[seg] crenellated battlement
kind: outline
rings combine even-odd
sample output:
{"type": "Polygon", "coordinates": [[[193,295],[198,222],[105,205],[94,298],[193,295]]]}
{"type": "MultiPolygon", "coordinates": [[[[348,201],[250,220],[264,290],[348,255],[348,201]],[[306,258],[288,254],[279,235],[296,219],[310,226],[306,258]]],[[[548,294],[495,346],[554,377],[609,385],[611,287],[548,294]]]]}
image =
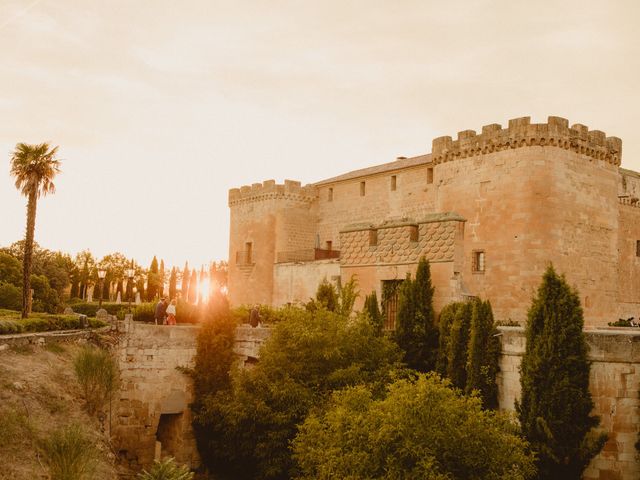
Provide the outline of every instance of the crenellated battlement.
{"type": "Polygon", "coordinates": [[[619,166],[621,162],[622,142],[619,137],[607,137],[604,132],[597,130],[589,130],[586,125],[576,124],[570,127],[567,119],[560,117],[550,116],[547,123],[539,124],[530,124],[530,117],[523,117],[509,120],[508,128],[504,128],[499,124],[491,124],[482,127],[482,132],[478,134],[472,130],[466,130],[459,132],[456,141],[449,136],[438,137],[432,141],[432,161],[436,164],[473,156],[486,154],[498,151],[519,148],[529,146],[552,146],[572,151],[619,166]]]}
{"type": "Polygon", "coordinates": [[[268,200],[275,199],[282,199],[293,200],[303,202],[311,202],[317,198],[317,187],[310,185],[302,186],[299,181],[285,180],[283,184],[276,184],[275,180],[267,180],[262,183],[255,183],[250,186],[246,185],[239,188],[233,188],[229,190],[228,199],[228,204],[230,207],[238,204],[268,200]]]}

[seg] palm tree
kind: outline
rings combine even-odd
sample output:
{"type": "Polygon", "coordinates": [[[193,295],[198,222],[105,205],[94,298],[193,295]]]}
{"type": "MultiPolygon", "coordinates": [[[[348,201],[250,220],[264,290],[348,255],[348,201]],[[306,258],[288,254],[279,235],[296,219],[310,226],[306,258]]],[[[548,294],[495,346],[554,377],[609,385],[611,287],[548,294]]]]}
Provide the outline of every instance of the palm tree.
{"type": "Polygon", "coordinates": [[[22,318],[27,318],[31,310],[31,288],[30,281],[34,236],[37,200],[42,196],[55,192],[54,178],[60,171],[60,162],[56,157],[58,147],[52,147],[47,143],[33,145],[18,143],[10,158],[11,174],[15,179],[15,187],[28,199],[27,208],[27,220],[26,235],[24,247],[23,268],[22,318]]]}

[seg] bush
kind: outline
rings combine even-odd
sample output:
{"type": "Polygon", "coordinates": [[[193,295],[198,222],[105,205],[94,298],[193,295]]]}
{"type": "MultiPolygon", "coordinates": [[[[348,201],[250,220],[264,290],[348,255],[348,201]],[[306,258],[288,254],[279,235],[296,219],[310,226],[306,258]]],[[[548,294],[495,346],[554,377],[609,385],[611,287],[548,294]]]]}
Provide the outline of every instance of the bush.
{"type": "Polygon", "coordinates": [[[42,442],[42,448],[45,459],[48,463],[51,480],[77,480],[92,479],[97,463],[97,451],[92,441],[78,425],[70,425],[54,431],[47,439],[42,442]]]}
{"type": "Polygon", "coordinates": [[[118,368],[115,360],[108,351],[91,347],[84,347],[74,359],[74,371],[83,391],[89,413],[93,414],[100,410],[116,388],[118,381],[118,368]]]}
{"type": "MultiPolygon", "coordinates": [[[[82,329],[84,327],[79,316],[75,315],[52,315],[41,313],[32,313],[28,319],[20,319],[20,312],[3,310],[0,310],[0,334],[8,334],[49,331],[82,329]]],[[[93,319],[87,319],[90,328],[100,328],[107,324],[101,320],[93,319]]]]}
{"type": "Polygon", "coordinates": [[[520,480],[532,478],[535,472],[533,455],[529,452],[527,442],[518,436],[518,427],[509,415],[502,413],[484,411],[478,397],[467,397],[434,374],[427,375],[421,374],[414,380],[399,380],[390,385],[384,398],[376,400],[376,394],[364,386],[353,387],[334,393],[328,408],[313,413],[306,419],[292,445],[295,459],[300,467],[299,480],[309,480],[322,478],[379,479],[484,480],[505,479],[520,480]]]}
{"type": "Polygon", "coordinates": [[[14,310],[21,310],[22,304],[22,296],[21,292],[22,290],[18,287],[9,283],[4,282],[0,282],[0,308],[14,310]]]}
{"type": "Polygon", "coordinates": [[[174,458],[170,457],[159,462],[155,461],[150,471],[144,470],[142,473],[138,474],[138,480],[191,480],[194,476],[186,466],[180,466],[175,463],[174,458]]]}
{"type": "Polygon", "coordinates": [[[134,321],[147,322],[155,322],[155,304],[151,303],[145,303],[143,304],[137,305],[132,309],[133,319],[134,321]]]}

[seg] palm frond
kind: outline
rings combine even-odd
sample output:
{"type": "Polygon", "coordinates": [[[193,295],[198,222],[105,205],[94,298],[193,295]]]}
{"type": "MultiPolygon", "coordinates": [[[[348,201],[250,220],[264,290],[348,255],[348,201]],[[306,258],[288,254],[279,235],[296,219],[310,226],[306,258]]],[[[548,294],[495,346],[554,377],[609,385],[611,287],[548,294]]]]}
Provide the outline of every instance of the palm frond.
{"type": "Polygon", "coordinates": [[[11,167],[10,172],[15,179],[15,186],[23,195],[28,196],[34,192],[38,198],[45,195],[55,193],[55,187],[53,180],[60,171],[60,161],[56,158],[58,146],[51,147],[47,142],[39,144],[31,145],[24,143],[18,143],[10,158],[10,163],[11,167]]]}

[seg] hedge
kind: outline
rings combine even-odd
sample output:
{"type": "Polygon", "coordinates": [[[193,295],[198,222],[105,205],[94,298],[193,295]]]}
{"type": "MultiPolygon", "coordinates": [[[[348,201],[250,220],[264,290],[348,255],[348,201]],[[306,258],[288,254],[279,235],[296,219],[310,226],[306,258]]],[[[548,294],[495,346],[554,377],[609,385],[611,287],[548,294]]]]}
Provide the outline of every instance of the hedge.
{"type": "MultiPolygon", "coordinates": [[[[20,313],[14,311],[0,310],[0,334],[6,334],[63,330],[71,330],[84,328],[79,315],[62,315],[32,314],[29,319],[20,319],[20,313]]],[[[103,321],[90,318],[86,318],[90,328],[99,328],[107,325],[103,321]]]]}

